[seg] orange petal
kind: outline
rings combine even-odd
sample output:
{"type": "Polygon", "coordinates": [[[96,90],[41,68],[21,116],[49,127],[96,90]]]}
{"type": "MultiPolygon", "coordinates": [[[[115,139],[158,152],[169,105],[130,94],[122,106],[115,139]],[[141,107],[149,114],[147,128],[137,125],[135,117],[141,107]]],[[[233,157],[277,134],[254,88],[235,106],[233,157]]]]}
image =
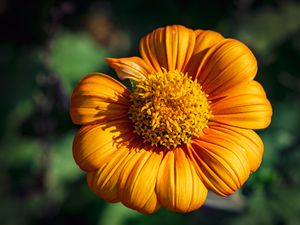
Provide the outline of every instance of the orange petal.
{"type": "Polygon", "coordinates": [[[83,126],[78,132],[75,137],[73,144],[73,156],[76,162],[82,170],[87,171],[91,171],[95,170],[99,168],[110,160],[112,155],[123,145],[128,145],[132,138],[136,138],[136,134],[133,133],[133,129],[131,121],[125,120],[116,120],[118,121],[108,122],[103,125],[93,125],[83,126]]]}
{"type": "Polygon", "coordinates": [[[250,164],[246,154],[242,149],[241,146],[219,135],[208,134],[210,135],[204,135],[197,139],[193,140],[192,144],[189,148],[190,154],[194,161],[194,164],[206,187],[212,190],[216,193],[222,196],[227,196],[233,193],[242,186],[242,185],[247,179],[250,173],[250,164]]]}
{"type": "Polygon", "coordinates": [[[211,122],[208,126],[210,127],[203,130],[206,135],[218,136],[221,138],[226,139],[239,146],[239,149],[243,151],[247,157],[250,164],[251,173],[252,172],[256,171],[261,164],[264,147],[263,143],[259,136],[252,130],[247,129],[243,129],[211,122]]]}
{"type": "MultiPolygon", "coordinates": [[[[223,39],[217,44],[208,49],[204,56],[198,56],[198,63],[197,60],[193,59],[192,65],[189,71],[188,71],[191,76],[196,78],[201,85],[203,86],[203,90],[212,97],[221,93],[229,89],[234,87],[239,84],[253,80],[256,74],[257,70],[257,63],[255,58],[251,51],[245,45],[240,42],[236,40],[230,39],[223,39]],[[197,64],[198,67],[197,70],[195,69],[197,64]]],[[[193,58],[197,58],[197,55],[193,58]]]]}
{"type": "Polygon", "coordinates": [[[195,42],[195,35],[194,31],[183,26],[178,25],[174,25],[156,29],[144,37],[143,37],[140,43],[140,51],[142,58],[158,72],[162,72],[161,68],[164,68],[170,71],[177,69],[181,71],[185,66],[188,62],[192,54],[195,42]]]}
{"type": "Polygon", "coordinates": [[[270,104],[265,95],[263,88],[256,82],[249,82],[247,86],[241,86],[240,88],[236,88],[229,92],[227,97],[219,99],[211,104],[211,109],[214,116],[211,120],[230,125],[243,128],[252,129],[261,129],[266,127],[270,124],[271,120],[272,112],[272,108],[270,104]]]}
{"type": "Polygon", "coordinates": [[[126,79],[131,79],[137,81],[145,79],[146,76],[154,72],[153,68],[147,64],[144,60],[138,57],[131,57],[129,58],[107,58],[106,60],[110,67],[112,67],[116,72],[121,80],[126,79]]]}
{"type": "Polygon", "coordinates": [[[119,195],[122,203],[130,208],[140,211],[142,213],[152,213],[160,207],[154,190],[155,188],[156,178],[160,163],[162,159],[162,154],[155,152],[150,148],[146,149],[141,149],[136,152],[132,158],[130,158],[124,167],[121,174],[118,186],[119,190],[119,195]]]}
{"type": "Polygon", "coordinates": [[[189,74],[194,80],[195,78],[199,72],[198,70],[200,69],[199,65],[203,60],[206,55],[208,50],[213,46],[220,42],[220,41],[224,39],[224,37],[220,34],[216,32],[208,30],[205,31],[201,30],[195,30],[196,38],[193,54],[191,58],[190,63],[187,69],[189,74]]]}
{"type": "Polygon", "coordinates": [[[120,201],[118,194],[117,184],[119,177],[120,173],[122,170],[125,163],[130,159],[130,155],[128,150],[122,149],[118,149],[111,155],[110,159],[97,170],[87,174],[87,182],[91,190],[105,200],[109,202],[116,202],[120,201]]]}
{"type": "Polygon", "coordinates": [[[239,85],[219,94],[219,95],[212,96],[208,96],[208,100],[214,102],[215,102],[225,97],[227,97],[239,95],[243,94],[256,95],[260,95],[266,97],[266,94],[261,84],[254,80],[253,80],[246,83],[239,85]]]}
{"type": "Polygon", "coordinates": [[[225,38],[219,33],[214,31],[206,30],[207,31],[197,32],[195,31],[197,36],[196,37],[195,45],[193,53],[193,55],[199,54],[200,53],[207,49],[211,48],[214,45],[218,43],[225,38]]]}
{"type": "Polygon", "coordinates": [[[193,165],[187,157],[184,152],[182,148],[176,148],[176,149],[168,151],[165,155],[163,160],[160,166],[157,178],[156,191],[160,204],[165,207],[173,211],[183,212],[187,212],[195,210],[199,208],[204,202],[206,198],[207,194],[207,190],[201,181],[197,174],[193,165]]]}
{"type": "Polygon", "coordinates": [[[195,30],[194,31],[194,32],[196,36],[196,38],[203,32],[205,31],[201,29],[197,29],[195,30]]]}
{"type": "Polygon", "coordinates": [[[97,122],[108,121],[127,117],[129,106],[129,99],[130,94],[126,87],[114,79],[104,74],[94,73],[83,78],[74,90],[71,97],[70,110],[70,115],[74,124],[88,124],[97,122]]]}

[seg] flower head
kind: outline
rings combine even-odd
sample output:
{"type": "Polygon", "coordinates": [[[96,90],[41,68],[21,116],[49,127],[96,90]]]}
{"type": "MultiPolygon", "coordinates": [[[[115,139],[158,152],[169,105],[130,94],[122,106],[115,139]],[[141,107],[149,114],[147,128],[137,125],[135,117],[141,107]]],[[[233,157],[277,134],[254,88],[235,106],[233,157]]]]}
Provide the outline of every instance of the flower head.
{"type": "Polygon", "coordinates": [[[201,133],[203,128],[207,126],[208,120],[211,116],[210,114],[208,100],[199,83],[190,79],[186,73],[186,75],[176,70],[167,72],[165,69],[163,72],[157,72],[149,75],[143,80],[139,82],[131,94],[131,105],[129,111],[129,118],[132,120],[135,127],[135,132],[145,140],[148,144],[158,146],[160,145],[165,146],[169,149],[190,142],[193,137],[198,137],[201,133]]]}
{"type": "Polygon", "coordinates": [[[117,73],[121,80],[128,78],[137,83],[131,92],[118,81],[104,74],[94,73],[83,78],[74,90],[71,99],[70,114],[73,122],[82,126],[74,139],[73,150],[74,159],[81,169],[87,173],[87,181],[90,189],[108,202],[120,202],[129,207],[144,213],[152,213],[162,206],[174,211],[187,212],[197,209],[204,203],[209,189],[222,196],[228,196],[240,188],[247,179],[260,165],[263,152],[263,144],[259,136],[252,130],[266,128],[271,122],[272,108],[261,85],[253,80],[257,71],[256,59],[250,50],[242,43],[233,39],[227,39],[214,31],[193,30],[177,25],[157,29],[141,39],[140,46],[141,57],[119,58],[108,58],[107,62],[117,73]]]}

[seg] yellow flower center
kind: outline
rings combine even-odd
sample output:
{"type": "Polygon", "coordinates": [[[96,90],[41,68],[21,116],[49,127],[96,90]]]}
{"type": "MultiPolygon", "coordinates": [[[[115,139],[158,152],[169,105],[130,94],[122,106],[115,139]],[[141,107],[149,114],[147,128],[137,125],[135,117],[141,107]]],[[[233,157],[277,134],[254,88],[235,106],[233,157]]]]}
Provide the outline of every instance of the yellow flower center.
{"type": "Polygon", "coordinates": [[[160,145],[169,148],[188,143],[194,137],[200,136],[203,128],[207,127],[208,120],[211,116],[207,95],[203,92],[200,84],[190,79],[187,74],[177,71],[169,71],[163,70],[163,72],[159,72],[148,75],[145,80],[139,82],[131,95],[132,104],[129,110],[129,115],[135,126],[135,132],[143,138],[145,142],[155,146],[160,145]]]}

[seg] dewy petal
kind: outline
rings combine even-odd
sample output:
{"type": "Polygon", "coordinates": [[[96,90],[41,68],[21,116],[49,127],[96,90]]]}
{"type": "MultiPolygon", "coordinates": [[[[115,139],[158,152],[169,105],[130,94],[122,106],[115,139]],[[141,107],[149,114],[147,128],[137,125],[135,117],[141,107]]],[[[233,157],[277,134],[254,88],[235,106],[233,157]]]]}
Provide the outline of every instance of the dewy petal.
{"type": "Polygon", "coordinates": [[[160,166],[157,178],[156,191],[160,204],[165,207],[173,211],[184,212],[189,212],[198,209],[204,202],[206,198],[207,194],[207,190],[197,174],[194,167],[182,148],[177,148],[166,152],[163,160],[160,166]]]}
{"type": "Polygon", "coordinates": [[[144,60],[138,57],[130,57],[128,58],[107,58],[106,60],[110,67],[112,67],[116,72],[121,80],[127,79],[131,79],[137,81],[145,79],[146,76],[154,72],[153,68],[147,64],[144,60]]]}
{"type": "Polygon", "coordinates": [[[163,67],[169,71],[176,70],[182,71],[188,62],[193,52],[195,41],[195,35],[194,31],[183,26],[177,25],[173,25],[162,28],[158,28],[144,37],[142,39],[140,43],[140,51],[142,58],[158,72],[161,72],[163,67]]]}
{"type": "Polygon", "coordinates": [[[82,170],[87,172],[95,170],[99,168],[110,160],[111,156],[123,146],[129,146],[131,140],[137,136],[137,135],[133,133],[133,127],[131,121],[127,120],[118,120],[107,123],[103,125],[90,125],[81,127],[75,137],[73,144],[73,156],[76,162],[82,170]]]}
{"type": "Polygon", "coordinates": [[[227,97],[219,99],[211,104],[211,109],[214,116],[211,120],[230,125],[242,128],[253,129],[261,129],[266,127],[270,124],[271,120],[272,112],[272,108],[270,103],[267,99],[264,91],[262,87],[256,82],[253,81],[248,83],[248,85],[243,85],[239,88],[236,88],[229,92],[227,97]]]}
{"type": "Polygon", "coordinates": [[[220,40],[218,44],[214,45],[206,52],[204,56],[199,57],[198,63],[193,59],[192,65],[190,70],[188,71],[191,76],[198,80],[199,83],[203,86],[203,90],[209,95],[213,97],[238,85],[251,80],[255,77],[257,70],[257,63],[255,58],[253,54],[247,46],[236,40],[229,39],[220,40]]]}
{"type": "Polygon", "coordinates": [[[207,188],[222,196],[227,196],[233,193],[240,188],[247,179],[250,173],[250,164],[247,156],[240,145],[219,135],[211,134],[206,134],[194,140],[189,148],[190,155],[193,160],[198,173],[207,188]]]}
{"type": "Polygon", "coordinates": [[[109,121],[122,118],[127,117],[129,106],[130,93],[129,92],[124,85],[112,78],[104,74],[97,73],[93,73],[83,78],[74,90],[71,97],[70,108],[70,115],[72,119],[73,123],[82,125],[94,123],[98,123],[104,121],[109,121]]]}
{"type": "Polygon", "coordinates": [[[142,213],[152,213],[157,210],[160,206],[157,200],[155,192],[156,177],[158,172],[159,166],[161,162],[162,158],[162,152],[155,152],[151,146],[146,149],[141,149],[134,153],[133,157],[128,160],[121,173],[118,185],[119,192],[119,196],[123,204],[138,211],[142,213]]]}
{"type": "Polygon", "coordinates": [[[234,127],[213,122],[208,124],[209,128],[204,129],[204,133],[207,135],[218,136],[232,142],[239,146],[239,149],[243,151],[247,157],[250,164],[251,173],[252,172],[256,171],[261,164],[264,147],[263,143],[261,139],[253,130],[247,129],[243,129],[234,127]]]}

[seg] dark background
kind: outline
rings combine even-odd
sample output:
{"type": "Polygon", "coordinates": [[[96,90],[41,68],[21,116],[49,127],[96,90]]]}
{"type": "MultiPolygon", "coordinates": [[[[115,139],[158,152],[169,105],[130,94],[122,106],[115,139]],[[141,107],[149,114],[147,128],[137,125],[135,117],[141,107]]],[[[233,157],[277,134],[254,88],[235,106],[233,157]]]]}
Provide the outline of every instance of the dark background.
{"type": "Polygon", "coordinates": [[[300,94],[300,2],[288,0],[264,0],[198,1],[194,0],[160,1],[121,0],[77,1],[24,1],[0,0],[0,7],[0,147],[0,225],[85,224],[89,225],[168,224],[243,224],[300,225],[300,94]],[[72,141],[77,127],[71,123],[68,113],[69,98],[72,88],[85,74],[95,71],[104,72],[116,77],[114,72],[104,62],[105,57],[121,57],[138,55],[138,42],[141,37],[156,28],[171,24],[181,24],[194,29],[198,28],[216,30],[225,36],[241,40],[251,48],[258,59],[259,69],[257,78],[263,85],[272,104],[274,112],[272,123],[269,128],[259,132],[265,143],[265,152],[261,167],[247,182],[240,191],[229,198],[220,198],[210,195],[205,206],[195,212],[187,214],[174,213],[163,209],[152,215],[142,215],[124,207],[120,204],[108,204],[90,192],[85,181],[85,176],[74,163],[71,152],[72,141]]]}

